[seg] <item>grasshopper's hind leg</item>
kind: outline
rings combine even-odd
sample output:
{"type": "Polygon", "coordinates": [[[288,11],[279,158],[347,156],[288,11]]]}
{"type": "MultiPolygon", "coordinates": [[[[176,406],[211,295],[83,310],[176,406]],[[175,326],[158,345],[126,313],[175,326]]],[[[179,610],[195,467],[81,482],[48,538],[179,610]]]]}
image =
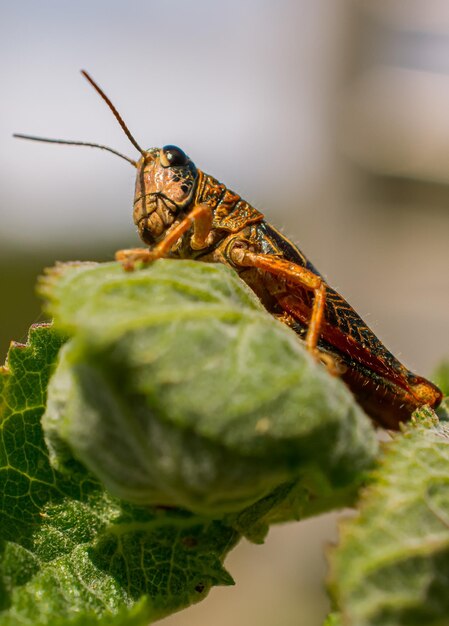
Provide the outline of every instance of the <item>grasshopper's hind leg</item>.
{"type": "Polygon", "coordinates": [[[236,245],[230,253],[231,260],[236,266],[247,267],[253,267],[268,272],[289,282],[310,289],[314,294],[314,300],[305,340],[307,349],[318,360],[325,364],[330,373],[335,375],[339,373],[339,369],[334,359],[328,354],[318,349],[318,342],[320,337],[324,316],[326,300],[326,286],[322,278],[310,270],[292,262],[267,254],[253,252],[244,247],[236,245]]]}

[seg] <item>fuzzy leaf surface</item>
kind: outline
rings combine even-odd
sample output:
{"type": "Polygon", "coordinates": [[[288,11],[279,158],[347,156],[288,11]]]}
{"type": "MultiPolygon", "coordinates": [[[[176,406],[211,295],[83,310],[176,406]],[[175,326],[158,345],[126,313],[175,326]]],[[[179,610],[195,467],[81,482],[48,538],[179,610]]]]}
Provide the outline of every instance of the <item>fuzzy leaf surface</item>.
{"type": "Polygon", "coordinates": [[[377,446],[371,425],[341,381],[331,376],[308,355],[294,333],[267,313],[253,293],[228,267],[189,261],[162,260],[143,270],[125,274],[119,265],[59,267],[44,285],[56,323],[75,337],[65,346],[57,371],[51,383],[44,425],[56,464],[64,458],[64,443],[115,495],[139,504],[160,504],[180,507],[213,517],[238,512],[270,494],[276,487],[299,479],[319,487],[323,495],[355,484],[353,479],[371,464],[377,446]]]}
{"type": "Polygon", "coordinates": [[[415,413],[414,423],[387,445],[378,467],[372,477],[372,483],[363,495],[358,516],[342,525],[340,544],[331,556],[332,575],[331,588],[343,616],[343,624],[350,626],[443,626],[448,625],[449,599],[447,591],[449,583],[449,425],[447,421],[438,421],[430,409],[423,408],[415,413]]]}
{"type": "Polygon", "coordinates": [[[232,580],[221,564],[223,557],[239,538],[236,531],[219,521],[204,520],[185,511],[136,507],[112,497],[81,465],[75,463],[63,475],[51,466],[40,423],[45,404],[46,386],[62,341],[61,337],[49,325],[31,328],[28,345],[15,344],[10,349],[7,362],[0,375],[1,418],[0,423],[0,551],[0,623],[4,626],[50,626],[104,624],[122,626],[139,626],[201,599],[213,584],[232,584],[232,580]]]}
{"type": "Polygon", "coordinates": [[[41,287],[55,316],[55,327],[32,327],[27,345],[13,344],[0,377],[0,623],[4,626],[88,626],[95,624],[142,626],[203,598],[212,585],[232,584],[232,579],[221,563],[243,533],[253,541],[262,541],[271,523],[296,519],[352,503],[363,471],[371,465],[377,447],[370,425],[345,388],[309,359],[293,334],[270,317],[247,288],[230,271],[201,264],[164,261],[142,271],[126,275],[118,264],[63,265],[48,274],[41,287]],[[151,501],[140,502],[141,491],[152,494],[151,501]],[[48,382],[53,373],[47,407],[48,382]],[[41,426],[45,412],[46,437],[41,426]]]}

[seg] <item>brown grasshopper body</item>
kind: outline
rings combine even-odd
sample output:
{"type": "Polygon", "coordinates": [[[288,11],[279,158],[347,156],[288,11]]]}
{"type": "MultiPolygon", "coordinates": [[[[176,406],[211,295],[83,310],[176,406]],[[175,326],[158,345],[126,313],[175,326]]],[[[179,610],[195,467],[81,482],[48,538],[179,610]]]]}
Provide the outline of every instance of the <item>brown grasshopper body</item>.
{"type": "MultiPolygon", "coordinates": [[[[440,390],[428,380],[412,373],[393,356],[348,303],[326,283],[321,275],[298,248],[265,220],[263,214],[211,176],[199,170],[183,151],[175,146],[142,150],[132,136],[117,111],[104,93],[84,71],[85,76],[109,106],[132,143],[142,155],[137,163],[127,158],[137,169],[136,188],[134,204],[134,220],[141,238],[150,248],[119,251],[116,256],[129,271],[139,262],[148,263],[162,257],[185,258],[225,264],[236,270],[241,278],[252,288],[268,311],[290,327],[304,340],[309,351],[326,364],[331,372],[339,374],[354,394],[358,402],[375,421],[388,428],[398,428],[400,422],[409,419],[414,410],[423,405],[438,406],[442,397],[440,390]]],[[[81,143],[56,140],[60,143],[81,143]]],[[[112,149],[96,145],[117,154],[112,149]]],[[[21,135],[25,138],[40,139],[21,135]]]]}

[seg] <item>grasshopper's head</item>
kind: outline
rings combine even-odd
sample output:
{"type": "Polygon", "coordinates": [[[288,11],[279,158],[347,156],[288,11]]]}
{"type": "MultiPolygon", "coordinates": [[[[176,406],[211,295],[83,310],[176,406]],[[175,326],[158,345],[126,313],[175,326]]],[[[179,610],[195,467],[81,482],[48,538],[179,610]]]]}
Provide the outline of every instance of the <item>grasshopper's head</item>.
{"type": "Polygon", "coordinates": [[[187,208],[193,199],[198,178],[198,172],[196,166],[180,148],[172,145],[168,145],[161,148],[153,148],[145,151],[137,163],[137,172],[133,216],[134,222],[138,228],[141,239],[150,245],[163,238],[165,232],[174,221],[178,212],[187,208]]]}
{"type": "Polygon", "coordinates": [[[19,134],[14,136],[37,141],[95,147],[108,151],[128,161],[132,166],[137,168],[137,174],[134,207],[134,222],[137,226],[140,236],[147,244],[151,245],[163,238],[166,231],[174,222],[179,211],[187,208],[192,201],[195,193],[199,174],[194,164],[180,148],[172,145],[144,150],[139,145],[131,133],[117,110],[105,93],[85,70],[81,70],[84,76],[106,103],[131,143],[141,155],[140,159],[136,161],[107,146],[94,143],[55,139],[51,139],[19,134]]]}

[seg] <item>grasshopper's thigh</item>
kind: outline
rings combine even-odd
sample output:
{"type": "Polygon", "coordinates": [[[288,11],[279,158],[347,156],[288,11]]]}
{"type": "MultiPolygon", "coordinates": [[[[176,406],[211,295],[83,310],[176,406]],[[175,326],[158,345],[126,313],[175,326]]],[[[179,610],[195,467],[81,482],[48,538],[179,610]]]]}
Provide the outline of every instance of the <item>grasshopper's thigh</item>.
{"type": "Polygon", "coordinates": [[[334,361],[329,355],[323,355],[317,348],[323,326],[326,301],[326,286],[323,280],[311,270],[290,261],[272,255],[254,252],[244,246],[237,244],[231,251],[230,256],[235,265],[245,267],[254,267],[271,274],[292,284],[304,287],[312,291],[314,295],[314,299],[307,330],[305,341],[308,351],[318,360],[323,361],[331,373],[337,373],[334,361]]]}
{"type": "Polygon", "coordinates": [[[294,284],[300,285],[314,291],[319,289],[323,282],[320,276],[308,269],[295,263],[273,255],[255,252],[248,249],[245,245],[237,241],[229,253],[232,261],[236,266],[247,267],[254,267],[267,272],[284,279],[294,284]]]}

